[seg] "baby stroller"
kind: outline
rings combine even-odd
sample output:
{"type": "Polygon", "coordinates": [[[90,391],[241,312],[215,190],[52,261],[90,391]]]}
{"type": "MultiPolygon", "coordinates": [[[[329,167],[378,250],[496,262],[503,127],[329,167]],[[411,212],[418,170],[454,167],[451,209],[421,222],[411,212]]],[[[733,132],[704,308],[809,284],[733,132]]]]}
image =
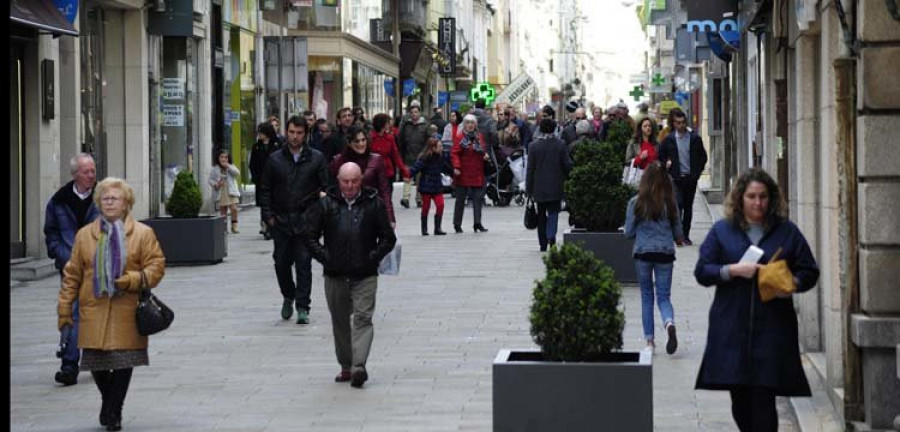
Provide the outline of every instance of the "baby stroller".
{"type": "Polygon", "coordinates": [[[492,164],[493,169],[489,169],[486,175],[487,186],[486,194],[496,206],[504,207],[513,202],[522,207],[525,203],[525,170],[527,158],[522,147],[511,149],[499,148],[495,149],[491,147],[491,159],[498,162],[492,164]]]}

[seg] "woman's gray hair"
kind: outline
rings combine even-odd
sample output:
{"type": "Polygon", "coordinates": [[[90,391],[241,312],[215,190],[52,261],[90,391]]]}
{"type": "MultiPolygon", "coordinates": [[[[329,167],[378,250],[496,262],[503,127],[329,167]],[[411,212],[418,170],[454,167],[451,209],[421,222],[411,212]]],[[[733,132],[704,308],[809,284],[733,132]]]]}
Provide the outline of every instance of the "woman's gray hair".
{"type": "Polygon", "coordinates": [[[78,172],[79,168],[79,160],[84,158],[89,159],[93,162],[94,160],[91,154],[81,152],[71,157],[69,161],[70,169],[70,174],[74,176],[78,172]]]}
{"type": "Polygon", "coordinates": [[[472,114],[468,114],[464,116],[463,120],[464,124],[466,122],[471,122],[477,124],[478,122],[477,117],[476,117],[472,114]]]}
{"type": "Polygon", "coordinates": [[[575,128],[576,130],[576,135],[579,136],[583,135],[587,135],[593,132],[593,128],[590,122],[586,120],[579,120],[576,124],[575,128]]]}

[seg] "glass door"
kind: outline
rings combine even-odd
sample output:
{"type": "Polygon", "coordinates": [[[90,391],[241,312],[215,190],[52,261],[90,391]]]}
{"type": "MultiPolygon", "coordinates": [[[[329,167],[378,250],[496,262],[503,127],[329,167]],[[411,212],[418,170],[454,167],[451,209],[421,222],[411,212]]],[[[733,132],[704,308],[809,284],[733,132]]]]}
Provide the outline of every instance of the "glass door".
{"type": "Polygon", "coordinates": [[[20,258],[25,256],[25,250],[24,235],[25,231],[24,204],[24,155],[23,112],[22,91],[24,87],[22,68],[24,53],[23,46],[14,42],[10,42],[10,58],[9,73],[10,78],[9,97],[9,112],[10,118],[9,127],[10,133],[9,150],[10,184],[10,237],[11,245],[10,258],[20,258]]]}

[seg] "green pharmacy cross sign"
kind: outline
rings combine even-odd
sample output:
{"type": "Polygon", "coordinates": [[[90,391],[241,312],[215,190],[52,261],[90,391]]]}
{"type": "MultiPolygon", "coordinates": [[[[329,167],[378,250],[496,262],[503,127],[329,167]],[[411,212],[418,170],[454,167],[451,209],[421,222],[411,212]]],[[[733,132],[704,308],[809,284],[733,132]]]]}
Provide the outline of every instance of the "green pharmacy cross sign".
{"type": "Polygon", "coordinates": [[[470,90],[470,100],[474,102],[482,98],[485,102],[489,106],[496,96],[495,90],[491,84],[487,82],[481,82],[470,90]]]}
{"type": "Polygon", "coordinates": [[[644,92],[642,86],[638,85],[633,88],[633,90],[628,94],[633,97],[635,101],[639,101],[641,97],[643,97],[645,93],[644,92]]]}
{"type": "Polygon", "coordinates": [[[654,85],[657,86],[661,86],[666,82],[665,77],[663,77],[660,73],[656,73],[652,79],[654,85]]]}

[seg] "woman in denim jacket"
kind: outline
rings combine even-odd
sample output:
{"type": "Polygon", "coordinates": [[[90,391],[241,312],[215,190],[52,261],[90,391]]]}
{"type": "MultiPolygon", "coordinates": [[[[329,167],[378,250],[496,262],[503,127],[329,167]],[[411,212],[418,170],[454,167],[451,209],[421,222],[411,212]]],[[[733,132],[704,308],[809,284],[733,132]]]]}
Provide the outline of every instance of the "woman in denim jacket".
{"type": "Polygon", "coordinates": [[[673,266],[675,259],[675,242],[682,239],[681,221],[676,208],[672,183],[665,170],[658,162],[654,162],[646,169],[640,182],[638,194],[629,201],[626,214],[625,233],[626,237],[635,239],[633,254],[642,297],[642,322],[645,341],[650,349],[655,349],[654,336],[654,273],[655,275],[656,297],[661,316],[667,332],[666,352],[671,355],[677,350],[677,341],[674,320],[674,313],[670,300],[673,266]]]}

